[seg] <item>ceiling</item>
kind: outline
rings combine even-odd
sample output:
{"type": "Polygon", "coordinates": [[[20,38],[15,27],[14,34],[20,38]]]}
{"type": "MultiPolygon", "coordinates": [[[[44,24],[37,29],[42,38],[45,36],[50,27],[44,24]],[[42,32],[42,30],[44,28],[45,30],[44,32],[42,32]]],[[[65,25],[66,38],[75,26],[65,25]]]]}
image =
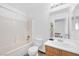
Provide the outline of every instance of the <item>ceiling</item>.
{"type": "Polygon", "coordinates": [[[33,16],[31,15],[36,14],[40,12],[40,11],[43,12],[44,10],[48,10],[49,6],[49,4],[47,3],[5,3],[21,11],[29,16],[33,16]]]}

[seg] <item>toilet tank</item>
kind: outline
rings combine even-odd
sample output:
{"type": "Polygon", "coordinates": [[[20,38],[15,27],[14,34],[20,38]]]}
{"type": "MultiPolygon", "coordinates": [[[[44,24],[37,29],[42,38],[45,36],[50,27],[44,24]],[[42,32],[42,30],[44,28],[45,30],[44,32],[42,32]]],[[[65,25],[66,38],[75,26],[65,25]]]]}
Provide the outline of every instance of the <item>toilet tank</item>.
{"type": "Polygon", "coordinates": [[[33,42],[33,44],[39,47],[43,44],[43,39],[39,38],[35,38],[33,42]]]}

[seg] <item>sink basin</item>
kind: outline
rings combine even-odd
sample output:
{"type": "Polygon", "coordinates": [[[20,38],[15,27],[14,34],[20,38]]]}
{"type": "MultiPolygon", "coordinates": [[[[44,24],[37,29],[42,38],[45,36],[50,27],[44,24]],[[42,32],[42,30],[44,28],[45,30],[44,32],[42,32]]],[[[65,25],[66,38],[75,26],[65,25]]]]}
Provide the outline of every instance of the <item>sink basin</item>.
{"type": "Polygon", "coordinates": [[[53,38],[56,39],[52,41],[50,40],[52,43],[59,46],[59,45],[63,47],[77,47],[77,43],[74,41],[70,39],[60,38],[53,38]]]}

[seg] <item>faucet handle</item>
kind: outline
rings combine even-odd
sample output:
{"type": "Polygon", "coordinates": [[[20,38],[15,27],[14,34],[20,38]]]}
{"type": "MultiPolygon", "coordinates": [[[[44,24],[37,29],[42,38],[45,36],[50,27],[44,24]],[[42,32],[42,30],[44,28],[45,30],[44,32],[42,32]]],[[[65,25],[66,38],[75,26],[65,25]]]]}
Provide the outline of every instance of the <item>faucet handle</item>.
{"type": "Polygon", "coordinates": [[[27,40],[31,39],[30,38],[30,35],[27,35],[27,40]]]}

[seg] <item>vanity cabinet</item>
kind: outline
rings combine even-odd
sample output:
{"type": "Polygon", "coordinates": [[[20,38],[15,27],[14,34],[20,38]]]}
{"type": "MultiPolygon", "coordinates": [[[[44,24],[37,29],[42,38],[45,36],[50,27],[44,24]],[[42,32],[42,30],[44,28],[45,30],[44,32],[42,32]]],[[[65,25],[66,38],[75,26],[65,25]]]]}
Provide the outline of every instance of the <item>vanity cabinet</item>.
{"type": "Polygon", "coordinates": [[[62,50],[57,48],[51,47],[46,45],[45,48],[45,52],[47,56],[77,56],[79,55],[71,52],[70,52],[62,50]]]}

